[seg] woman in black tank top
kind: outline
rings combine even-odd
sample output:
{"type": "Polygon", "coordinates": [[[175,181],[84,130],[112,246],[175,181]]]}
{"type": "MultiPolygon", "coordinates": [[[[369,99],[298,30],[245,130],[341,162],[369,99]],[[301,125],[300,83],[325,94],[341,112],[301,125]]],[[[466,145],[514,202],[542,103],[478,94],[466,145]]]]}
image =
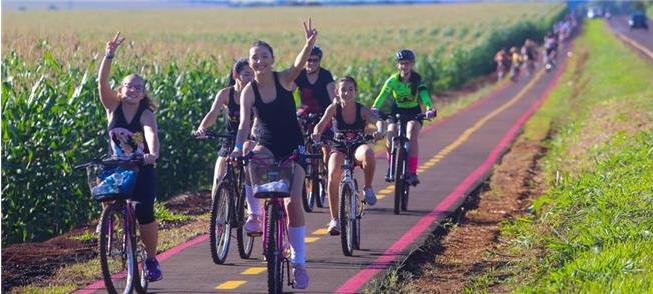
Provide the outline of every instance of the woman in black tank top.
{"type": "MultiPolygon", "coordinates": [[[[224,110],[225,114],[226,128],[228,132],[236,133],[238,129],[240,118],[240,106],[239,102],[242,89],[254,79],[254,72],[249,66],[247,59],[241,58],[236,61],[233,65],[229,75],[229,83],[228,87],[221,89],[216,95],[210,110],[203,119],[194,134],[197,138],[205,135],[208,128],[215,123],[220,112],[224,110]]],[[[220,152],[215,164],[214,171],[214,177],[212,191],[217,189],[218,180],[222,178],[225,172],[226,159],[231,151],[224,148],[220,152]]],[[[246,198],[250,215],[259,215],[262,208],[253,196],[251,186],[247,184],[245,186],[246,198]]],[[[254,145],[254,141],[248,140],[243,144],[245,150],[250,150],[254,145]]]]}
{"type": "Polygon", "coordinates": [[[139,223],[140,235],[143,241],[147,255],[146,263],[148,272],[146,274],[148,280],[153,281],[160,280],[162,276],[156,256],[158,232],[158,224],[154,217],[154,203],[156,188],[156,176],[154,165],[159,153],[159,144],[156,120],[154,114],[155,107],[152,101],[145,92],[145,79],[135,74],[124,77],[116,92],[112,89],[109,83],[109,78],[111,63],[117,48],[124,40],[118,34],[106,44],[105,56],[102,61],[99,72],[99,96],[107,114],[110,140],[110,149],[113,156],[128,157],[135,155],[142,155],[144,159],[144,166],[140,168],[132,199],[135,200],[135,213],[139,223]]]}
{"type": "MultiPolygon", "coordinates": [[[[333,121],[336,141],[340,138],[352,138],[356,136],[363,136],[367,125],[378,121],[377,116],[368,108],[355,101],[357,86],[355,80],[348,75],[336,81],[336,94],[338,98],[326,110],[320,121],[315,127],[312,135],[314,140],[318,141],[329,122],[333,121]]],[[[327,230],[332,235],[339,234],[338,216],[339,212],[339,198],[338,187],[342,177],[342,167],[345,157],[344,150],[332,149],[328,164],[328,188],[327,192],[331,217],[327,230]]],[[[366,202],[370,205],[376,204],[376,197],[372,188],[375,165],[374,152],[368,144],[361,144],[355,150],[355,158],[356,164],[360,165],[364,171],[365,184],[363,190],[366,202]]],[[[382,138],[381,133],[376,132],[375,137],[382,138]]]]}
{"type": "MultiPolygon", "coordinates": [[[[274,58],[272,46],[262,41],[256,41],[249,50],[249,63],[255,74],[254,81],[245,87],[241,96],[241,116],[235,149],[232,156],[242,156],[243,145],[250,128],[249,116],[252,107],[261,131],[257,137],[258,143],[253,150],[257,157],[267,157],[277,159],[287,158],[302,142],[302,137],[295,113],[296,109],[291,91],[295,88],[293,81],[297,78],[308,58],[317,38],[317,31],[312,26],[310,18],[308,24],[304,23],[306,43],[290,68],[279,72],[273,71],[274,58]]],[[[309,278],[304,266],[305,260],[305,246],[304,242],[305,226],[301,197],[301,190],[305,175],[304,170],[296,164],[291,192],[291,196],[287,201],[286,207],[289,221],[288,230],[289,240],[291,247],[291,260],[293,264],[293,276],[296,288],[303,289],[308,286],[309,278]]],[[[261,219],[249,219],[245,226],[248,231],[255,229],[260,231],[261,219]]]]}

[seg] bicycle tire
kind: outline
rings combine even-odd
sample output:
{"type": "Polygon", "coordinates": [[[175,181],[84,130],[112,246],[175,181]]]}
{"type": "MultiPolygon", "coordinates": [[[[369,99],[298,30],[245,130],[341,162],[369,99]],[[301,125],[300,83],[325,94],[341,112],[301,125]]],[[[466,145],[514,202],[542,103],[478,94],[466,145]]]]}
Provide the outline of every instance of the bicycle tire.
{"type": "Polygon", "coordinates": [[[225,181],[222,181],[215,190],[212,196],[212,205],[209,231],[210,239],[210,249],[213,262],[217,264],[223,264],[226,260],[230,243],[230,233],[231,229],[230,216],[232,209],[229,187],[225,181]]]}
{"type": "Polygon", "coordinates": [[[100,219],[100,223],[99,250],[101,269],[105,286],[108,293],[118,293],[118,289],[122,289],[121,293],[131,293],[134,287],[134,281],[137,280],[138,273],[136,259],[136,253],[133,235],[128,228],[123,215],[124,201],[117,201],[112,204],[106,206],[103,210],[100,219]],[[122,285],[122,279],[113,281],[111,276],[113,272],[118,272],[122,270],[126,270],[127,274],[122,285]],[[116,271],[115,266],[116,261],[120,264],[116,271]],[[110,259],[111,256],[120,256],[116,259],[110,259]]]}
{"type": "Polygon", "coordinates": [[[143,294],[147,293],[148,285],[149,287],[149,282],[147,278],[147,271],[145,261],[147,256],[144,245],[139,242],[137,237],[135,244],[138,244],[137,249],[138,264],[140,264],[140,270],[137,271],[138,275],[139,281],[138,283],[134,283],[134,288],[138,294],[143,294]]]}
{"type": "Polygon", "coordinates": [[[278,208],[278,203],[272,203],[267,206],[266,216],[268,219],[266,225],[265,252],[268,274],[268,293],[282,293],[283,283],[282,263],[283,264],[282,240],[278,240],[283,230],[279,230],[279,218],[280,220],[279,210],[284,208],[278,208]]]}
{"type": "Polygon", "coordinates": [[[397,153],[394,171],[395,171],[394,178],[395,183],[395,187],[394,208],[394,214],[400,214],[401,203],[403,198],[403,193],[407,186],[405,180],[403,179],[406,153],[405,147],[404,149],[403,146],[397,149],[396,148],[397,153]]]}
{"type": "Polygon", "coordinates": [[[404,192],[402,195],[401,206],[401,210],[404,211],[408,211],[407,204],[408,206],[410,185],[406,184],[404,186],[404,192]]]}
{"type": "Polygon", "coordinates": [[[312,212],[312,208],[310,204],[309,195],[307,185],[308,185],[312,182],[309,178],[305,178],[304,180],[304,184],[302,187],[302,205],[304,209],[304,211],[308,213],[312,212]]]}
{"type": "Polygon", "coordinates": [[[237,230],[237,244],[239,255],[242,259],[249,259],[251,255],[253,248],[254,240],[255,236],[249,236],[244,228],[245,218],[245,212],[248,210],[247,203],[245,200],[246,196],[244,186],[241,188],[241,193],[238,198],[237,213],[239,216],[239,220],[237,230]]]}
{"type": "Polygon", "coordinates": [[[351,214],[356,212],[351,211],[352,206],[351,203],[353,195],[353,192],[350,185],[346,183],[342,183],[340,187],[339,208],[339,214],[341,243],[342,251],[345,256],[351,256],[353,253],[355,240],[354,236],[355,228],[352,224],[353,224],[351,214]]]}

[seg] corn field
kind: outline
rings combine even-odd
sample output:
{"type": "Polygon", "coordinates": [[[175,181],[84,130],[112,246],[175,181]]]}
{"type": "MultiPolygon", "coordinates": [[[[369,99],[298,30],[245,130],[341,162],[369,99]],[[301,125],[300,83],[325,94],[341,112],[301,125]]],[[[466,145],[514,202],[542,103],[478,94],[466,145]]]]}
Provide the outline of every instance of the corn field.
{"type": "MultiPolygon", "coordinates": [[[[97,216],[99,206],[90,199],[84,171],[72,170],[75,165],[108,153],[105,114],[98,97],[96,80],[101,54],[87,52],[101,52],[100,48],[87,48],[80,44],[94,38],[92,45],[102,45],[112,34],[89,29],[83,33],[76,33],[66,41],[61,35],[44,36],[42,32],[23,33],[19,25],[11,26],[3,11],[2,99],[2,244],[44,239],[64,232],[97,216]]],[[[410,28],[405,20],[403,27],[371,26],[362,33],[348,32],[358,41],[352,52],[368,52],[355,57],[344,46],[327,37],[323,44],[336,48],[326,52],[324,65],[337,76],[350,75],[358,80],[360,101],[369,104],[387,77],[395,70],[390,57],[396,49],[383,45],[381,51],[375,45],[391,43],[397,48],[406,35],[406,47],[414,47],[418,53],[417,69],[435,92],[455,88],[474,78],[493,71],[493,54],[501,48],[522,44],[525,38],[540,40],[554,21],[563,15],[564,7],[549,5],[538,14],[512,16],[508,19],[490,16],[486,20],[497,25],[452,24],[429,26],[423,23],[410,28]],[[422,45],[420,38],[432,43],[422,45]],[[375,55],[382,51],[388,54],[375,55]]],[[[210,48],[190,53],[182,50],[177,41],[166,51],[163,46],[147,45],[149,49],[139,48],[138,41],[133,41],[118,52],[112,71],[113,85],[128,73],[138,73],[147,79],[147,90],[160,106],[156,112],[161,149],[157,167],[159,178],[158,200],[163,200],[178,193],[209,186],[217,147],[195,141],[190,135],[212,103],[213,95],[224,85],[230,58],[223,54],[212,54],[210,48]],[[161,55],[145,56],[159,49],[161,55]]],[[[263,32],[273,46],[280,44],[279,60],[291,61],[292,50],[285,48],[284,38],[289,30],[295,38],[301,34],[299,26],[275,34],[263,32]]],[[[235,29],[233,35],[224,35],[244,53],[247,47],[242,38],[252,41],[258,38],[250,32],[235,29]]],[[[204,41],[209,37],[189,40],[190,48],[204,41]]],[[[301,44],[297,38],[288,48],[299,49],[301,44]]],[[[180,39],[181,35],[163,36],[159,38],[180,39]]],[[[133,31],[136,40],[147,38],[133,31]]],[[[329,35],[327,30],[320,37],[329,35]]]]}

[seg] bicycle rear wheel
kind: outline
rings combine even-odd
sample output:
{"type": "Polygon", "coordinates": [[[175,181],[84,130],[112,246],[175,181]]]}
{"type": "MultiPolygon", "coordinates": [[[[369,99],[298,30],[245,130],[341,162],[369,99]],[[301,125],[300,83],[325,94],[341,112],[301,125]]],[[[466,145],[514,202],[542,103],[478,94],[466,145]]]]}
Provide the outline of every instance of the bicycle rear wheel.
{"type": "Polygon", "coordinates": [[[405,165],[406,161],[406,150],[402,147],[396,149],[397,153],[395,157],[396,161],[395,162],[394,173],[395,188],[394,207],[394,214],[398,215],[400,213],[400,209],[402,205],[402,201],[404,197],[405,191],[408,186],[404,178],[405,165]]]}
{"type": "Polygon", "coordinates": [[[304,209],[305,212],[312,212],[313,210],[314,202],[315,204],[314,197],[312,200],[312,190],[311,186],[312,184],[312,180],[309,176],[309,178],[305,178],[303,187],[302,188],[302,205],[304,209]]]}
{"type": "Polygon", "coordinates": [[[284,207],[279,207],[278,203],[273,202],[268,205],[266,214],[267,220],[265,231],[265,255],[267,263],[268,277],[268,293],[282,293],[283,283],[283,270],[282,272],[283,259],[282,234],[283,230],[280,230],[280,225],[286,225],[284,224],[280,224],[281,214],[280,210],[284,207]]]}
{"type": "Polygon", "coordinates": [[[224,181],[222,181],[215,190],[212,199],[212,206],[209,232],[210,236],[210,248],[213,261],[217,264],[223,264],[225,261],[227,256],[230,243],[230,237],[231,227],[230,217],[233,212],[230,194],[231,190],[228,184],[224,181]]]}
{"type": "Polygon", "coordinates": [[[341,229],[340,235],[341,237],[341,245],[344,256],[351,256],[355,248],[356,232],[355,222],[356,210],[352,210],[355,204],[352,201],[354,191],[352,191],[351,185],[345,183],[340,186],[339,209],[339,218],[341,229]]]}
{"type": "Polygon", "coordinates": [[[135,281],[140,281],[138,274],[135,240],[133,233],[133,225],[128,224],[126,220],[126,209],[124,201],[117,201],[106,206],[103,210],[100,221],[99,251],[101,268],[104,282],[107,292],[112,293],[131,293],[133,289],[135,281]],[[112,280],[111,274],[126,271],[127,275],[124,279],[120,279],[112,280]]]}

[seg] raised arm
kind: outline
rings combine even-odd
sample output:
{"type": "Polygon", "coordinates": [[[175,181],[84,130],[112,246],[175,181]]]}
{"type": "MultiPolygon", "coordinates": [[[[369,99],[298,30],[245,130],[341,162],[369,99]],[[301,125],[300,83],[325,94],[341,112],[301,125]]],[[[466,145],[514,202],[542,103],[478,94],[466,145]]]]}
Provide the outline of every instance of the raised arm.
{"type": "Polygon", "coordinates": [[[120,32],[118,32],[113,39],[106,43],[105,54],[101,63],[98,78],[98,84],[101,103],[102,103],[106,111],[112,111],[120,104],[120,99],[112,89],[109,83],[109,76],[111,67],[111,63],[117,48],[125,39],[125,38],[120,37],[120,32]]]}
{"type": "Polygon", "coordinates": [[[312,135],[313,140],[317,141],[320,137],[324,130],[328,124],[332,119],[335,113],[336,105],[337,102],[334,102],[327,107],[324,114],[316,126],[314,127],[312,135]]]}
{"type": "Polygon", "coordinates": [[[293,64],[287,69],[280,73],[281,82],[285,87],[286,89],[290,89],[291,85],[298,76],[306,63],[307,59],[310,57],[310,53],[314,46],[317,39],[317,31],[312,25],[312,21],[309,17],[308,24],[304,21],[305,42],[304,46],[296,58],[293,64]]]}
{"type": "Polygon", "coordinates": [[[214,124],[220,112],[224,107],[227,102],[228,96],[228,91],[225,91],[225,89],[221,89],[216,95],[210,110],[205,116],[198,127],[196,133],[199,135],[203,135],[207,129],[214,124]]]}
{"type": "Polygon", "coordinates": [[[239,127],[237,133],[235,145],[232,155],[234,157],[242,155],[243,145],[248,136],[251,127],[250,122],[251,110],[253,106],[255,97],[254,96],[254,91],[249,83],[243,90],[241,94],[240,101],[240,120],[239,127]]]}

